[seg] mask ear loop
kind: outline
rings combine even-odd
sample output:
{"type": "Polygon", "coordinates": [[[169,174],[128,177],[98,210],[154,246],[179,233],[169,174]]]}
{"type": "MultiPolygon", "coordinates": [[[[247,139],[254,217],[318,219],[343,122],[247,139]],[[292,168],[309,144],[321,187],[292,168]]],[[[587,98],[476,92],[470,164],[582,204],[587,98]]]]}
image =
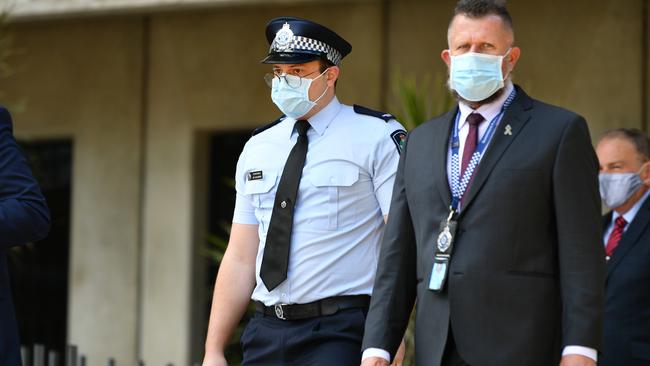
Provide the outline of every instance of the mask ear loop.
{"type": "MultiPolygon", "coordinates": [[[[512,47],[510,47],[507,51],[502,57],[502,61],[506,59],[506,58],[510,53],[512,49],[512,47]]],[[[506,75],[504,76],[503,80],[505,83],[505,81],[509,76],[512,70],[511,70],[508,65],[508,69],[509,69],[506,75]]]]}
{"type": "MultiPolygon", "coordinates": [[[[329,85],[327,85],[326,88],[320,96],[313,101],[313,103],[317,103],[327,92],[329,88],[329,85]]],[[[329,66],[327,69],[322,72],[319,76],[313,79],[314,80],[318,79],[319,78],[326,73],[329,69],[329,66]]]]}
{"type": "MultiPolygon", "coordinates": [[[[650,163],[650,160],[646,160],[642,165],[640,169],[638,170],[637,174],[641,179],[641,175],[650,163]]],[[[648,180],[646,179],[650,178],[650,177],[649,177],[645,179],[648,180]]],[[[644,180],[643,177],[642,180],[644,180]]]]}

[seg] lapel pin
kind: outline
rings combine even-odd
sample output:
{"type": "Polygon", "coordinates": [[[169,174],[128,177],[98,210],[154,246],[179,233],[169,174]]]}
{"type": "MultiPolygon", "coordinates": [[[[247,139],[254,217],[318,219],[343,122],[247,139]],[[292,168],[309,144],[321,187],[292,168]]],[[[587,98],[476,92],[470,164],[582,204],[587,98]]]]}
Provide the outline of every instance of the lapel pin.
{"type": "Polygon", "coordinates": [[[512,136],[512,128],[510,124],[506,125],[505,128],[504,135],[512,136]]]}

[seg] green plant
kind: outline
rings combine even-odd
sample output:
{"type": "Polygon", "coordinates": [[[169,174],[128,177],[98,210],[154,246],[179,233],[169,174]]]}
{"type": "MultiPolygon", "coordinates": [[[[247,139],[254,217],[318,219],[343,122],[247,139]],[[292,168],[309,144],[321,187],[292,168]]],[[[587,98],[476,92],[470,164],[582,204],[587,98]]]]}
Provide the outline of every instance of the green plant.
{"type": "MultiPolygon", "coordinates": [[[[232,337],[225,351],[225,355],[230,365],[237,366],[241,364],[242,358],[241,350],[239,344],[240,339],[248,320],[255,310],[254,304],[251,302],[248,307],[245,315],[236,328],[232,337]]],[[[209,234],[206,238],[206,245],[200,249],[200,253],[218,265],[221,263],[228,244],[227,238],[213,234],[209,234]]],[[[226,236],[230,236],[230,224],[225,223],[221,223],[220,226],[226,232],[226,236]]]]}
{"type": "MultiPolygon", "coordinates": [[[[218,223],[220,234],[211,233],[206,235],[205,240],[203,245],[199,247],[199,254],[208,259],[218,267],[222,261],[227,248],[231,230],[231,225],[228,221],[223,221],[218,223]]],[[[250,317],[254,314],[255,308],[254,304],[251,302],[248,307],[244,316],[240,321],[234,332],[228,345],[225,351],[225,356],[231,366],[239,366],[242,361],[242,354],[239,341],[247,323],[250,317]]],[[[221,182],[234,196],[235,192],[235,180],[229,177],[222,177],[221,182]]],[[[207,291],[211,294],[212,287],[207,291]]]]}
{"type": "MultiPolygon", "coordinates": [[[[208,234],[206,237],[206,245],[200,248],[200,254],[203,256],[208,258],[212,261],[217,264],[217,265],[221,263],[227,247],[227,239],[215,234],[208,234]]],[[[229,236],[230,230],[230,225],[225,225],[221,225],[228,234],[229,236]]]]}
{"type": "Polygon", "coordinates": [[[391,109],[398,120],[409,130],[410,130],[423,123],[434,116],[439,115],[452,108],[455,102],[453,98],[446,88],[446,77],[439,74],[432,79],[428,74],[421,76],[409,75],[405,75],[398,71],[393,77],[392,88],[393,96],[391,109]]]}
{"type": "MultiPolygon", "coordinates": [[[[221,228],[226,234],[223,236],[212,234],[207,235],[206,240],[206,245],[200,248],[201,255],[208,258],[218,265],[221,263],[227,247],[231,226],[229,223],[223,222],[219,224],[221,228]]],[[[245,315],[240,322],[235,330],[233,335],[225,351],[225,355],[230,365],[237,366],[241,364],[242,356],[239,341],[249,318],[254,314],[255,308],[254,304],[250,302],[245,315]]]]}

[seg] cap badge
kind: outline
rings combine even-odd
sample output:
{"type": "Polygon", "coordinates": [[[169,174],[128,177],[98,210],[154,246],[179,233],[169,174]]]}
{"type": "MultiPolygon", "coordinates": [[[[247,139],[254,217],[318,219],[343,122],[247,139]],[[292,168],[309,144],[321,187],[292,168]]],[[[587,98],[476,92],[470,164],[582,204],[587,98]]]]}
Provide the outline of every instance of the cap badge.
{"type": "Polygon", "coordinates": [[[291,45],[293,40],[294,34],[290,28],[290,24],[285,23],[281,29],[277,32],[273,42],[273,46],[272,48],[278,51],[291,51],[291,45]]]}

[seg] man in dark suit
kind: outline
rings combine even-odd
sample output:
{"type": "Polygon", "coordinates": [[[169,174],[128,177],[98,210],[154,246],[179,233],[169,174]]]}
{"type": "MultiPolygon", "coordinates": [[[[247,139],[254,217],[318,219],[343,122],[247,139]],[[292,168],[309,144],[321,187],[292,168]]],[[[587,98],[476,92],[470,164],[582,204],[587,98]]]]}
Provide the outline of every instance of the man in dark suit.
{"type": "Polygon", "coordinates": [[[31,171],[12,134],[12,122],[9,112],[0,106],[0,366],[20,366],[21,362],[17,326],[12,305],[7,266],[7,250],[12,246],[26,243],[43,239],[47,235],[50,225],[49,212],[37,182],[32,175],[31,171]]]}
{"type": "Polygon", "coordinates": [[[387,365],[406,327],[412,307],[416,302],[415,355],[417,366],[445,365],[504,366],[594,365],[601,347],[604,294],[604,255],[600,235],[600,201],[598,191],[598,165],[585,120],[574,113],[530,98],[521,88],[512,84],[510,77],[521,52],[514,42],[512,21],[505,7],[490,0],[463,0],[458,3],[448,31],[449,48],[440,55],[450,69],[449,87],[457,98],[459,107],[410,131],[400,160],[364,337],[362,366],[387,365]]]}
{"type": "Polygon", "coordinates": [[[607,132],[598,143],[596,150],[600,164],[600,180],[601,196],[605,205],[613,210],[603,217],[603,240],[607,256],[605,320],[604,325],[604,347],[603,354],[598,364],[606,366],[635,366],[650,365],[650,198],[650,139],[642,132],[636,129],[626,129],[622,128],[607,132]]]}

